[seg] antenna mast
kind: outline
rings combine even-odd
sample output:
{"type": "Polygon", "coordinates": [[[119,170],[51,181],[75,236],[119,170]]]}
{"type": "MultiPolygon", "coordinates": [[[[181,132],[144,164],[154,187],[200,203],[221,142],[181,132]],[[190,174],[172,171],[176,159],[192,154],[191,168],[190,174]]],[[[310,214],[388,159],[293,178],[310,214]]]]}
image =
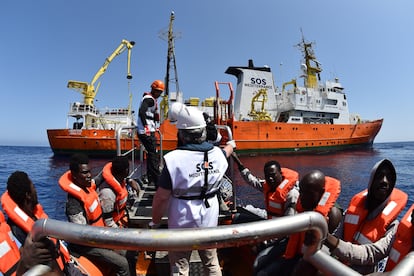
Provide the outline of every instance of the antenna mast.
{"type": "Polygon", "coordinates": [[[176,36],[173,32],[173,22],[175,18],[175,16],[174,11],[172,11],[170,16],[170,20],[169,25],[167,36],[168,45],[167,60],[167,64],[165,81],[166,85],[165,93],[167,96],[169,95],[170,83],[175,83],[175,92],[180,93],[178,78],[176,62],[175,55],[175,48],[174,43],[176,36]]]}

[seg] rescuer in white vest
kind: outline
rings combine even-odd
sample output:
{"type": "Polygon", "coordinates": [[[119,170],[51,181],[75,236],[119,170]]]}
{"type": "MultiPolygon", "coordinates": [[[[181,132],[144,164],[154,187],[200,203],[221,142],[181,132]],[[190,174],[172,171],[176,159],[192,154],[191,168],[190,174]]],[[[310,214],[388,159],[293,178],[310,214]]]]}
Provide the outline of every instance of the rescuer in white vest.
{"type": "MultiPolygon", "coordinates": [[[[224,175],[228,167],[226,156],[230,155],[235,147],[234,140],[228,142],[226,146],[222,149],[206,141],[206,124],[203,114],[197,108],[178,103],[174,103],[171,108],[169,116],[171,121],[176,121],[178,132],[179,145],[176,150],[169,152],[164,156],[165,164],[159,180],[159,185],[153,200],[152,211],[152,220],[148,226],[155,228],[161,223],[161,219],[164,214],[168,213],[168,228],[187,228],[214,227],[218,225],[219,207],[217,193],[224,175]]],[[[171,251],[169,256],[171,275],[188,275],[191,251],[185,252],[171,251]]],[[[221,275],[221,272],[216,249],[198,250],[203,264],[205,275],[221,275]]]]}

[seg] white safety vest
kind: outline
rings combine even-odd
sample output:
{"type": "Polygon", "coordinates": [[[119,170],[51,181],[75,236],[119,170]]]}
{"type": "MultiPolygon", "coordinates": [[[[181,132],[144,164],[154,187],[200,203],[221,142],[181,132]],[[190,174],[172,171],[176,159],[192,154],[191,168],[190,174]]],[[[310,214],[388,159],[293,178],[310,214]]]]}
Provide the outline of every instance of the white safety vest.
{"type": "Polygon", "coordinates": [[[208,202],[209,207],[204,203],[204,199],[182,199],[188,197],[197,197],[201,194],[205,181],[204,175],[205,171],[204,166],[204,152],[178,149],[168,153],[164,157],[166,166],[171,177],[172,185],[172,196],[169,203],[168,222],[170,228],[214,227],[218,224],[219,206],[218,201],[216,196],[211,196],[216,194],[220,187],[220,183],[228,167],[228,163],[222,150],[218,147],[215,147],[208,152],[208,187],[205,194],[208,202]]]}
{"type": "MultiPolygon", "coordinates": [[[[154,105],[148,108],[146,112],[146,122],[145,122],[151,132],[155,132],[157,127],[154,118],[154,116],[157,110],[157,99],[156,99],[149,93],[142,97],[141,103],[146,99],[150,98],[154,101],[154,105]]],[[[145,134],[144,126],[138,114],[137,126],[138,130],[138,134],[145,134]]]]}

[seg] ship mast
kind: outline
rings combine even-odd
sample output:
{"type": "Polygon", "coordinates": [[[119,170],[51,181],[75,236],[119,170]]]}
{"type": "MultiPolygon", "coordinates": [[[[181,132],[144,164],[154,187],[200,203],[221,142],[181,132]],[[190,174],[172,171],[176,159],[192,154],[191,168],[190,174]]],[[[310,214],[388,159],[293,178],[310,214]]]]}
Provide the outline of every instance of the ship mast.
{"type": "Polygon", "coordinates": [[[301,50],[303,53],[305,62],[306,63],[302,64],[302,68],[305,74],[304,86],[310,88],[317,88],[318,84],[318,82],[320,79],[320,74],[322,71],[321,67],[320,69],[320,64],[316,59],[312,46],[313,43],[307,43],[304,38],[303,33],[302,34],[302,41],[297,45],[301,50]]]}
{"type": "Polygon", "coordinates": [[[175,55],[175,50],[174,43],[176,36],[173,31],[173,24],[175,17],[173,10],[170,15],[170,20],[167,34],[163,33],[161,34],[161,38],[167,38],[168,45],[167,56],[166,72],[165,81],[165,91],[162,100],[160,104],[160,108],[162,113],[162,119],[166,119],[168,112],[168,103],[170,92],[170,84],[175,84],[175,89],[176,94],[174,100],[180,101],[180,92],[178,78],[176,62],[175,55]]]}

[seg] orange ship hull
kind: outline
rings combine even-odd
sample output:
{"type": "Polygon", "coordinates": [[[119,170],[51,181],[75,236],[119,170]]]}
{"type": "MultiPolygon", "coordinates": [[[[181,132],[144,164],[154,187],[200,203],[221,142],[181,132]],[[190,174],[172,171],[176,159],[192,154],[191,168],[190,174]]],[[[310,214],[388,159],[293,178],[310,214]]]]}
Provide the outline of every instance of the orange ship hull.
{"type": "MultiPolygon", "coordinates": [[[[55,155],[70,155],[76,152],[82,152],[92,156],[115,156],[117,152],[116,132],[113,130],[99,130],[93,129],[89,130],[85,129],[81,130],[67,129],[48,129],[47,132],[50,146],[55,155]]],[[[134,147],[139,147],[139,141],[137,137],[133,139],[125,137],[120,139],[121,151],[124,152],[134,147]]]]}
{"type": "MultiPolygon", "coordinates": [[[[372,146],[374,140],[382,125],[383,119],[352,125],[312,124],[295,124],[258,121],[252,121],[248,122],[240,121],[233,121],[231,128],[233,137],[237,145],[237,152],[241,154],[280,153],[306,152],[327,151],[332,151],[358,147],[368,147],[372,146]]],[[[167,151],[174,149],[177,143],[176,137],[177,131],[175,126],[167,121],[162,124],[160,129],[163,134],[163,149],[167,151]]],[[[225,141],[227,140],[226,134],[222,133],[225,141]]]]}
{"type": "MultiPolygon", "coordinates": [[[[383,119],[352,125],[306,124],[295,124],[268,122],[255,122],[233,121],[230,127],[233,137],[236,141],[238,154],[259,154],[305,152],[332,151],[358,147],[371,147],[374,140],[382,125],[383,119]]],[[[110,156],[116,154],[117,148],[114,130],[84,130],[62,129],[49,129],[47,132],[50,145],[55,155],[69,155],[75,152],[84,152],[92,156],[110,156]]],[[[167,151],[175,149],[177,144],[177,128],[167,120],[159,127],[162,134],[162,150],[167,151]]],[[[137,149],[140,143],[138,139],[122,138],[120,142],[122,152],[129,151],[134,145],[137,149]]],[[[222,133],[224,142],[228,140],[226,133],[222,133]]]]}

